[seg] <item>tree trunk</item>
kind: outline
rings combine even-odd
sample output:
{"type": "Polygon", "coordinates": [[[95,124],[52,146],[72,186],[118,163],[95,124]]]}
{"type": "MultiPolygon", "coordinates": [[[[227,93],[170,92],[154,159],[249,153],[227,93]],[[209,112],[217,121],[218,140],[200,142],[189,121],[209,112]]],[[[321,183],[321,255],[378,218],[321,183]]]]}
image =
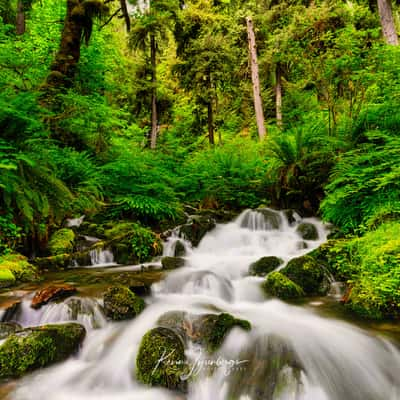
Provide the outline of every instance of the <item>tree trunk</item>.
{"type": "Polygon", "coordinates": [[[23,0],[18,0],[17,7],[16,27],[16,33],[17,35],[21,35],[25,33],[26,29],[25,16],[25,9],[23,0]]]}
{"type": "Polygon", "coordinates": [[[209,143],[212,145],[214,145],[215,141],[214,140],[214,126],[212,102],[212,100],[210,100],[207,105],[208,117],[208,129],[209,143]]]}
{"type": "Polygon", "coordinates": [[[276,102],[276,117],[277,125],[281,130],[283,126],[282,105],[282,72],[279,62],[276,66],[276,84],[275,88],[276,102]]]}
{"type": "Polygon", "coordinates": [[[127,31],[130,32],[130,27],[131,27],[129,14],[127,6],[126,0],[120,0],[121,11],[125,21],[127,31]]]}
{"type": "Polygon", "coordinates": [[[263,109],[260,88],[259,76],[257,56],[257,51],[255,37],[252,20],[249,16],[246,19],[247,25],[249,48],[251,65],[252,77],[253,90],[254,102],[258,132],[260,140],[264,138],[266,134],[266,130],[265,126],[263,109]]]}
{"type": "Polygon", "coordinates": [[[392,7],[391,0],[378,0],[378,7],[382,28],[383,34],[385,38],[387,43],[391,45],[399,45],[398,37],[396,29],[392,12],[392,7]]]}
{"type": "Polygon", "coordinates": [[[61,41],[59,49],[54,61],[50,69],[50,73],[47,79],[47,84],[54,87],[59,86],[65,86],[67,87],[72,85],[77,65],[80,58],[80,53],[81,41],[83,33],[83,28],[82,23],[79,18],[73,16],[73,10],[81,0],[67,0],[67,12],[64,22],[64,26],[61,37],[61,41]]]}
{"type": "Polygon", "coordinates": [[[151,140],[150,149],[156,149],[157,135],[157,89],[156,84],[157,86],[156,67],[156,40],[154,35],[151,35],[150,39],[151,43],[151,56],[152,78],[152,117],[151,136],[151,140]]]}

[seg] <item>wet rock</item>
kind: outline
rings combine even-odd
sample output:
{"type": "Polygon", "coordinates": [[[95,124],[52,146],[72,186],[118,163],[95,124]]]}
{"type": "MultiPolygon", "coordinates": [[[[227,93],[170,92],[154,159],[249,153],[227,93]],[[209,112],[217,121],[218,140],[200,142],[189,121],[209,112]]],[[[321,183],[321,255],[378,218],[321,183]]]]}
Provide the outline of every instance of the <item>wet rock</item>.
{"type": "Polygon", "coordinates": [[[104,296],[104,310],[107,317],[113,320],[119,321],[133,318],[141,312],[142,312],[145,307],[145,303],[143,299],[135,294],[127,287],[121,286],[116,286],[108,289],[104,296]]]}
{"type": "Polygon", "coordinates": [[[85,336],[86,331],[82,325],[75,323],[67,323],[69,324],[48,325],[32,328],[24,329],[9,336],[6,340],[0,347],[0,379],[14,378],[19,377],[28,372],[63,360],[67,358],[78,350],[85,336]]]}
{"type": "Polygon", "coordinates": [[[319,236],[318,231],[315,225],[311,223],[304,223],[304,222],[299,224],[296,230],[296,231],[303,240],[318,240],[319,236]]]}
{"type": "Polygon", "coordinates": [[[66,298],[76,293],[77,289],[71,285],[66,284],[62,285],[54,285],[46,287],[36,292],[34,297],[31,303],[31,308],[37,309],[46,304],[57,300],[66,298]]]}
{"type": "Polygon", "coordinates": [[[272,296],[277,297],[284,300],[298,298],[304,296],[305,294],[302,288],[280,272],[273,272],[268,275],[262,286],[263,290],[268,296],[272,296]]]}
{"type": "Polygon", "coordinates": [[[16,283],[16,279],[13,273],[8,269],[7,269],[3,268],[5,269],[0,269],[0,288],[3,288],[11,286],[16,283]]]}
{"type": "Polygon", "coordinates": [[[260,212],[264,217],[267,228],[272,229],[279,229],[282,223],[282,218],[280,214],[278,212],[271,209],[265,208],[258,208],[256,211],[260,212]]]}
{"type": "Polygon", "coordinates": [[[300,216],[298,214],[295,210],[287,209],[288,210],[283,210],[283,212],[287,220],[289,225],[294,225],[300,216]]]}
{"type": "Polygon", "coordinates": [[[263,257],[257,261],[251,264],[249,268],[249,274],[253,276],[264,276],[273,271],[285,262],[281,259],[277,257],[273,256],[269,256],[267,257],[263,257]]]}
{"type": "Polygon", "coordinates": [[[0,311],[4,311],[4,313],[1,319],[0,318],[0,322],[5,322],[12,321],[20,308],[21,303],[21,299],[13,299],[13,300],[6,301],[8,302],[2,304],[1,307],[0,311]]]}
{"type": "Polygon", "coordinates": [[[177,334],[178,334],[185,343],[187,339],[187,331],[191,325],[189,318],[189,314],[185,312],[181,311],[169,311],[164,314],[159,318],[157,322],[157,326],[164,327],[173,330],[177,334]]]}
{"type": "Polygon", "coordinates": [[[212,218],[204,216],[191,216],[188,222],[180,227],[180,235],[187,240],[191,242],[194,247],[198,246],[202,238],[210,231],[215,228],[216,224],[215,220],[212,218]]]}
{"type": "Polygon", "coordinates": [[[51,255],[57,255],[69,253],[73,253],[75,238],[75,234],[73,230],[68,228],[63,228],[53,233],[50,239],[47,247],[51,255]]]}
{"type": "Polygon", "coordinates": [[[162,268],[166,270],[170,270],[177,269],[183,267],[185,263],[185,259],[178,257],[163,257],[161,261],[162,267],[162,268]]]}
{"type": "Polygon", "coordinates": [[[132,281],[134,280],[130,281],[128,286],[131,291],[136,295],[141,296],[145,296],[150,295],[151,291],[151,289],[150,285],[143,282],[137,281],[132,281]]]}
{"type": "Polygon", "coordinates": [[[329,282],[326,275],[324,267],[312,257],[307,255],[290,260],[286,267],[281,270],[281,272],[296,284],[302,288],[306,295],[325,295],[329,289],[329,282]]]}
{"type": "Polygon", "coordinates": [[[254,400],[269,400],[285,398],[300,398],[302,389],[301,380],[301,373],[303,368],[298,356],[290,344],[282,338],[276,335],[269,335],[257,339],[251,343],[251,345],[240,353],[238,359],[246,361],[240,366],[243,368],[235,368],[229,376],[230,381],[228,398],[236,399],[243,398],[250,398],[254,400]]]}
{"type": "Polygon", "coordinates": [[[178,240],[175,245],[174,256],[176,257],[180,257],[184,256],[186,252],[185,247],[181,240],[178,240]]]}
{"type": "Polygon", "coordinates": [[[217,350],[222,344],[226,336],[232,328],[237,327],[247,331],[251,330],[251,324],[246,320],[238,319],[227,313],[223,313],[221,314],[208,314],[200,316],[192,321],[191,332],[187,332],[193,341],[204,345],[209,352],[211,353],[217,350]]]}
{"type": "Polygon", "coordinates": [[[141,341],[136,361],[137,375],[138,380],[147,385],[166,388],[186,392],[188,383],[180,378],[188,372],[183,342],[179,335],[172,330],[165,327],[156,327],[145,334],[141,341]]]}

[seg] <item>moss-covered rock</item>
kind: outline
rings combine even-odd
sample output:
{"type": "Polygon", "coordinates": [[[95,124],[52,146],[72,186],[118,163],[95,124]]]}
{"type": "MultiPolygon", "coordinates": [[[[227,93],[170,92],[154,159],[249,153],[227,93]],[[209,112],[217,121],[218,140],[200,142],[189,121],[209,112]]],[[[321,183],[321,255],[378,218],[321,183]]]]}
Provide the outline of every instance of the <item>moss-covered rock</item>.
{"type": "Polygon", "coordinates": [[[67,228],[63,228],[53,233],[49,241],[48,245],[48,249],[51,255],[57,255],[69,253],[73,252],[74,247],[75,235],[74,230],[67,228]]]}
{"type": "Polygon", "coordinates": [[[255,276],[264,276],[273,271],[285,262],[281,259],[277,257],[273,256],[266,256],[268,257],[263,257],[257,261],[251,264],[249,268],[249,274],[255,276]]]}
{"type": "Polygon", "coordinates": [[[281,270],[282,273],[303,289],[306,295],[325,295],[329,289],[329,282],[327,279],[324,267],[312,257],[307,255],[290,260],[286,267],[281,270]]]}
{"type": "Polygon", "coordinates": [[[179,335],[172,330],[165,327],[156,327],[146,333],[142,339],[139,349],[136,361],[136,373],[138,380],[148,385],[163,387],[174,390],[187,391],[187,383],[180,378],[188,371],[184,349],[184,344],[179,335]]]}
{"type": "Polygon", "coordinates": [[[180,227],[180,235],[187,240],[191,242],[194,247],[198,246],[202,238],[210,231],[215,228],[216,224],[214,219],[206,216],[202,216],[196,215],[189,218],[188,222],[180,227]]]}
{"type": "Polygon", "coordinates": [[[68,324],[50,325],[39,327],[25,329],[15,333],[8,337],[4,343],[0,346],[0,379],[19,377],[27,372],[44,367],[56,362],[62,361],[78,350],[85,336],[85,328],[79,324],[73,323],[68,324]]]}
{"type": "Polygon", "coordinates": [[[251,324],[246,320],[238,319],[227,313],[223,313],[221,314],[207,314],[199,317],[193,321],[192,332],[192,339],[196,342],[203,344],[210,353],[216,351],[222,344],[226,336],[232,328],[237,327],[241,328],[247,331],[251,330],[251,324]]]}
{"type": "Polygon", "coordinates": [[[22,255],[17,253],[5,255],[0,257],[0,287],[1,285],[1,276],[4,276],[5,281],[10,280],[12,284],[19,282],[33,282],[39,279],[38,271],[34,266],[29,263],[26,257],[22,255]],[[10,272],[14,278],[11,277],[10,272]]]}
{"type": "Polygon", "coordinates": [[[266,225],[269,229],[279,229],[282,223],[282,218],[278,211],[266,208],[259,208],[255,211],[261,212],[259,213],[263,214],[266,225]]]}
{"type": "Polygon", "coordinates": [[[142,312],[145,307],[145,303],[143,299],[135,294],[127,287],[121,286],[117,286],[108,289],[104,296],[104,310],[107,317],[111,319],[116,321],[129,319],[133,318],[141,312],[142,312]]]}
{"type": "Polygon", "coordinates": [[[176,269],[183,267],[185,263],[185,259],[178,257],[163,257],[161,261],[161,262],[163,269],[167,270],[171,270],[176,269]]]}
{"type": "Polygon", "coordinates": [[[264,291],[267,295],[277,297],[284,300],[292,299],[301,297],[305,295],[303,289],[287,277],[280,272],[273,272],[268,275],[266,279],[263,283],[262,287],[264,291]]]}
{"type": "Polygon", "coordinates": [[[318,231],[315,225],[311,223],[307,223],[303,222],[304,223],[300,223],[296,229],[296,231],[303,240],[318,240],[319,236],[318,231]]]}

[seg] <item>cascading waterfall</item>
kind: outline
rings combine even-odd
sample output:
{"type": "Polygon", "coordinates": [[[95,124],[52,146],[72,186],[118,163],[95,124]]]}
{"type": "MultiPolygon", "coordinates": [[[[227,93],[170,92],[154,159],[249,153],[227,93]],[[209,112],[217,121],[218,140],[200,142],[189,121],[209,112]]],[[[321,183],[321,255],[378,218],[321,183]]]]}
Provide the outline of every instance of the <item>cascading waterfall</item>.
{"type": "MultiPolygon", "coordinates": [[[[237,317],[249,320],[253,326],[249,333],[234,328],[213,358],[243,361],[242,367],[235,370],[225,364],[211,374],[205,367],[189,385],[188,400],[379,400],[400,400],[400,352],[391,342],[374,336],[350,324],[318,316],[309,310],[273,299],[265,299],[259,288],[263,278],[248,276],[249,264],[264,256],[278,256],[286,262],[315,248],[326,240],[327,231],[321,223],[314,219],[305,219],[317,226],[319,238],[314,241],[304,241],[295,231],[300,220],[298,216],[288,218],[287,213],[268,210],[264,213],[248,210],[231,223],[219,225],[205,236],[198,247],[193,249],[186,244],[186,266],[170,273],[165,280],[152,286],[152,296],[147,299],[148,306],[137,318],[129,322],[100,324],[100,329],[92,330],[78,356],[60,364],[20,380],[11,398],[15,400],[40,400],[50,398],[54,400],[126,400],[130,399],[153,400],[177,399],[177,395],[168,391],[145,387],[135,380],[135,359],[142,336],[155,325],[158,318],[166,312],[176,310],[192,313],[228,312],[237,317]]],[[[192,362],[210,357],[199,346],[189,345],[187,356],[192,362]]],[[[174,253],[174,236],[167,245],[169,255],[174,253]]],[[[71,320],[71,315],[66,311],[61,318],[71,320]]]]}
{"type": "Polygon", "coordinates": [[[96,248],[90,251],[91,266],[97,266],[95,267],[104,266],[109,266],[114,264],[114,256],[111,250],[99,248],[96,248]]]}

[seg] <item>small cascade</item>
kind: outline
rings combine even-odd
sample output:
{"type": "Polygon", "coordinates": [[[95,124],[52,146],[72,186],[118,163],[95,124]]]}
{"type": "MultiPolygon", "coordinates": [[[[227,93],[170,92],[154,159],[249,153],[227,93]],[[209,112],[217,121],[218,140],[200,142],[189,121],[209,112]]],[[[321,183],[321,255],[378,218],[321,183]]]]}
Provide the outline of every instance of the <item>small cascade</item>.
{"type": "Polygon", "coordinates": [[[79,227],[82,223],[85,217],[83,214],[82,216],[78,218],[68,219],[66,221],[66,226],[70,228],[73,227],[79,227]]]}
{"type": "Polygon", "coordinates": [[[94,299],[81,297],[71,297],[59,303],[54,302],[43,306],[38,310],[31,308],[31,299],[24,299],[21,303],[20,307],[17,313],[12,317],[12,321],[16,322],[24,327],[38,326],[51,323],[70,322],[72,321],[81,323],[88,330],[104,327],[107,323],[101,307],[98,301],[94,299]]]}
{"type": "Polygon", "coordinates": [[[106,266],[115,265],[113,253],[109,250],[108,249],[104,249],[97,247],[99,248],[92,249],[90,252],[91,265],[97,267],[102,266],[106,266]]]}
{"type": "Polygon", "coordinates": [[[167,239],[163,247],[163,257],[168,256],[170,257],[187,255],[191,253],[193,249],[191,243],[180,236],[179,229],[175,229],[167,239]]]}

